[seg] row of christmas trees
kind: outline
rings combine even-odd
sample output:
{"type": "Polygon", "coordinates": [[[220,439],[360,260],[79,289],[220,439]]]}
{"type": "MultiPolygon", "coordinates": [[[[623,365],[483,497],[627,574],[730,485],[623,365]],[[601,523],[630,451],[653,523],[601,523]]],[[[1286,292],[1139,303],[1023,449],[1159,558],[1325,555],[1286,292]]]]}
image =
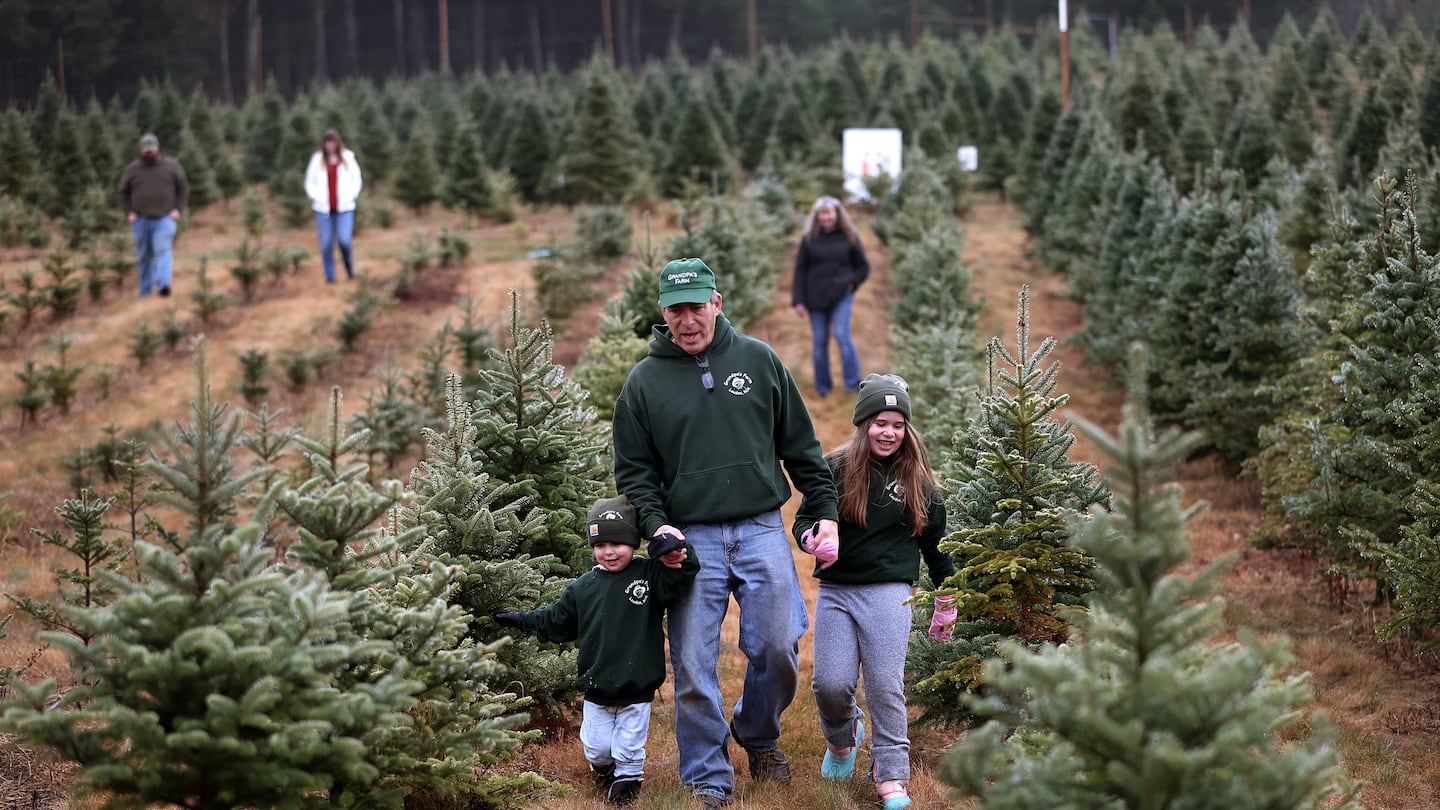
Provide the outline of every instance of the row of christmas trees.
{"type": "Polygon", "coordinates": [[[1313,734],[1296,735],[1297,709],[1312,700],[1305,676],[1285,675],[1290,659],[1283,642],[1263,642],[1241,631],[1239,642],[1216,644],[1223,604],[1211,594],[1223,560],[1191,581],[1176,571],[1190,556],[1178,491],[1166,482],[1200,442],[1199,434],[1156,433],[1150,419],[1143,349],[1131,349],[1131,392],[1118,436],[1081,425],[1110,462],[1107,479],[1094,466],[1069,459],[1075,429],[1058,415],[1069,399],[1059,391],[1059,366],[1049,361],[1055,338],[1031,344],[1029,289],[1021,289],[1014,347],[994,338],[980,357],[975,350],[976,312],[955,226],[956,199],[929,165],[912,163],[878,212],[876,229],[887,234],[896,299],[890,334],[895,369],[911,380],[916,419],[937,452],[932,456],[945,483],[949,534],[941,545],[956,560],[957,574],[921,593],[916,606],[929,606],[939,594],[955,597],[958,617],[953,638],[939,642],[928,636],[929,611],[917,610],[908,663],[910,700],[922,710],[922,722],[973,727],[946,756],[940,776],[984,808],[1217,806],[1350,807],[1355,792],[1341,770],[1324,717],[1312,717],[1313,734]]]}
{"type": "Polygon", "coordinates": [[[1440,226],[1440,40],[1425,42],[1403,33],[1392,42],[1381,28],[1363,26],[1346,52],[1323,14],[1306,36],[1283,25],[1263,58],[1238,28],[1227,41],[1176,49],[1163,36],[1136,40],[1118,71],[1123,81],[1082,97],[1056,124],[1043,157],[1024,184],[1023,203],[1037,252],[1048,265],[1071,272],[1071,291],[1087,310],[1083,341],[1093,362],[1116,371],[1124,366],[1130,342],[1142,338],[1154,348],[1149,380],[1156,417],[1203,431],[1208,446],[1257,474],[1263,484],[1268,519],[1257,539],[1315,549],[1343,587],[1373,581],[1377,602],[1397,598],[1401,609],[1384,634],[1423,632],[1440,625],[1430,495],[1440,471],[1429,426],[1436,415],[1426,376],[1440,347],[1434,298],[1440,226]],[[1328,113],[1332,130],[1312,139],[1287,140],[1287,120],[1308,121],[1328,113]],[[1186,133],[1201,119],[1225,122],[1222,137],[1188,152],[1186,133]],[[1195,111],[1174,116],[1170,98],[1195,111]],[[1172,83],[1159,95],[1155,78],[1169,75],[1172,83]]]}

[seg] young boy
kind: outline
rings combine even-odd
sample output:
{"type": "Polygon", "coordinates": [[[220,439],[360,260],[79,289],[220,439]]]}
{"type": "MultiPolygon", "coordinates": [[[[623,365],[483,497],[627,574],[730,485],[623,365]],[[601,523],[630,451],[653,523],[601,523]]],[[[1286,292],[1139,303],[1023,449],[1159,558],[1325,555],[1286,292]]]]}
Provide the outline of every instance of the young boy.
{"type": "Polygon", "coordinates": [[[585,755],[608,803],[630,805],[638,798],[641,786],[651,702],[666,673],[663,627],[663,610],[690,588],[700,567],[689,544],[672,534],[662,534],[649,541],[649,559],[633,557],[641,538],[635,509],[624,496],[599,501],[588,511],[588,533],[597,565],[568,586],[556,602],[530,612],[498,612],[494,617],[500,625],[534,631],[543,642],[579,641],[577,687],[585,692],[581,736],[585,755]]]}

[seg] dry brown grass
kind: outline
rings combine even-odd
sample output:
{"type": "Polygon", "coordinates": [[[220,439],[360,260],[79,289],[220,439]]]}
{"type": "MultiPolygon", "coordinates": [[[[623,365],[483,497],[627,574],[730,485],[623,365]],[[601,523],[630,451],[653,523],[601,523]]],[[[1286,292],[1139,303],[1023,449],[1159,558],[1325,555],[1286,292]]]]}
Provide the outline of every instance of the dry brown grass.
{"type": "MultiPolygon", "coordinates": [[[[1197,565],[1234,553],[1237,561],[1222,583],[1230,623],[1292,638],[1297,671],[1311,671],[1318,705],[1333,717],[1349,772],[1370,784],[1362,797],[1371,808],[1410,810],[1440,806],[1440,678],[1435,656],[1420,660],[1401,647],[1374,643],[1376,616],[1355,604],[1331,605],[1314,573],[1316,562],[1297,551],[1255,551],[1244,541],[1259,516],[1258,488],[1213,460],[1201,459],[1184,467],[1181,481],[1189,499],[1207,500],[1211,507],[1191,525],[1197,565]]],[[[43,326],[0,352],[0,362],[11,368],[27,355],[49,358],[42,337],[60,329],[77,335],[75,357],[85,363],[108,359],[128,372],[108,402],[96,403],[91,393],[70,417],[48,417],[37,430],[19,431],[8,409],[0,422],[0,489],[17,491],[10,503],[26,508],[33,523],[53,522],[47,510],[67,493],[54,460],[84,443],[94,442],[106,422],[129,426],[182,418],[192,389],[188,362],[182,356],[159,360],[141,378],[124,352],[123,335],[137,319],[164,312],[159,300],[141,301],[127,294],[87,308],[69,323],[43,326]]],[[[1032,346],[1051,334],[1062,338],[1052,357],[1062,363],[1060,388],[1072,397],[1066,412],[1114,429],[1122,396],[1065,338],[1083,327],[1083,314],[1065,294],[1065,280],[1031,262],[1016,210],[984,199],[962,224],[975,290],[986,300],[981,332],[1013,345],[1019,285],[1032,285],[1032,346]]],[[[209,336],[216,394],[234,399],[239,366],[230,359],[249,346],[278,347],[299,339],[334,340],[319,324],[339,313],[343,285],[327,289],[313,259],[303,275],[265,293],[256,305],[232,310],[209,336]]],[[[733,746],[739,808],[872,808],[874,794],[862,778],[838,787],[817,778],[823,743],[807,685],[812,662],[809,633],[801,640],[802,689],[784,719],[782,743],[792,759],[796,779],[788,786],[758,785],[745,776],[744,753],[733,746]]],[[[272,391],[299,419],[313,419],[331,384],[344,384],[350,412],[361,406],[374,368],[388,357],[399,364],[453,312],[440,294],[420,304],[391,308],[362,341],[362,352],[298,396],[272,391]]],[[[445,282],[453,292],[471,291],[499,326],[510,286],[529,290],[527,249],[548,244],[571,227],[565,211],[549,210],[526,216],[525,225],[484,227],[468,232],[477,249],[467,269],[445,282]]],[[[840,394],[821,401],[810,390],[808,323],[789,311],[788,273],[776,297],[776,312],[749,330],[771,343],[800,380],[823,445],[831,448],[848,436],[853,399],[840,394]]],[[[691,807],[677,774],[671,688],[668,682],[655,706],[642,808],[691,807]]],[[[570,738],[528,748],[518,764],[571,787],[567,795],[534,800],[553,810],[604,807],[590,787],[578,740],[570,738]]],[[[887,370],[888,265],[882,250],[867,242],[875,273],[857,298],[854,328],[866,370],[887,370]]],[[[403,214],[395,229],[360,233],[356,245],[362,266],[384,277],[416,227],[432,232],[461,223],[450,214],[434,213],[420,220],[403,214]]],[[[242,236],[222,212],[206,214],[178,246],[177,292],[184,296],[200,252],[233,250],[242,236]]],[[[38,595],[53,587],[50,550],[28,545],[0,550],[1,590],[38,595]]],[[[954,804],[932,773],[954,733],[912,729],[916,808],[936,808],[954,804]]],[[[737,698],[745,660],[736,648],[737,622],[733,608],[723,629],[722,685],[727,702],[737,698]]],[[[570,366],[593,331],[598,304],[577,311],[555,349],[557,361],[570,366]]],[[[34,627],[17,617],[9,640],[0,643],[0,661],[21,661],[35,654],[34,627]]],[[[0,760],[0,778],[6,790],[37,768],[33,755],[19,751],[19,760],[0,760]]],[[[815,588],[806,555],[795,553],[807,599],[813,607],[815,588]]],[[[42,652],[32,671],[63,677],[63,662],[42,652]]],[[[39,260],[0,254],[0,278],[39,260]]],[[[311,230],[304,228],[271,236],[310,248],[311,230]]],[[[13,379],[0,379],[0,402],[13,395],[13,379]]],[[[48,765],[49,786],[64,784],[63,771],[48,765]]],[[[223,263],[212,261],[217,282],[231,284],[223,263]]],[[[623,271],[616,269],[601,282],[612,291],[623,271]]],[[[1095,452],[1082,441],[1076,454],[1093,461],[1095,452]]]]}

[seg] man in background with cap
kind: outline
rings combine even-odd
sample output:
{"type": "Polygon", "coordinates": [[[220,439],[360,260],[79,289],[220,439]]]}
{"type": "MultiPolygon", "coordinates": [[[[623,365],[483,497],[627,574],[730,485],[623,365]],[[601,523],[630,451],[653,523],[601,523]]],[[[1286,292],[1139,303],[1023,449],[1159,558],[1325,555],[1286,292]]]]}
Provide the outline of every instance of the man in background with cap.
{"type": "Polygon", "coordinates": [[[188,179],[179,162],[170,156],[161,155],[158,140],[154,134],[146,133],[139,141],[140,156],[125,168],[119,186],[120,202],[131,228],[137,249],[137,263],[141,296],[148,296],[155,288],[163,298],[171,294],[173,260],[171,252],[178,222],[188,197],[188,179]]]}
{"type": "Polygon", "coordinates": [[[503,611],[492,616],[502,626],[533,631],[544,642],[578,641],[577,685],[585,694],[580,738],[597,785],[611,804],[630,805],[638,798],[642,781],[651,703],[665,676],[663,610],[689,589],[700,566],[692,549],[677,535],[658,535],[649,542],[649,559],[633,557],[641,539],[635,510],[624,496],[597,501],[588,512],[587,528],[597,565],[566,588],[556,603],[528,612],[503,611]]]}
{"type": "Polygon", "coordinates": [[[764,341],[738,334],[721,312],[722,297],[711,269],[699,258],[673,260],[660,272],[659,301],[666,326],[655,328],[648,355],[632,371],[616,404],[613,426],[616,486],[636,507],[643,532],[653,534],[678,533],[706,560],[691,591],[672,607],[669,627],[676,700],[676,731],[681,779],[707,808],[730,802],[735,787],[727,740],[732,734],[746,751],[752,778],[788,781],[791,767],[778,745],[781,714],[794,698],[798,677],[798,640],[808,626],[808,616],[779,508],[791,495],[785,474],[816,508],[818,538],[836,540],[836,488],[797,385],[775,352],[764,341]],[[727,716],[718,678],[721,627],[732,593],[740,607],[740,648],[748,660],[742,695],[727,716]]]}

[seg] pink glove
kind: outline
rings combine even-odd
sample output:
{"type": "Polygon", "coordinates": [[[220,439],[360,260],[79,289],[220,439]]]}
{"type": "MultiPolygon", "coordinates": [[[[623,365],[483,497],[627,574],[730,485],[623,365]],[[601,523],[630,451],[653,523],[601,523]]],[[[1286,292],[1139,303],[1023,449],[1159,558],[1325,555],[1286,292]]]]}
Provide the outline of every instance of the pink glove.
{"type": "Polygon", "coordinates": [[[935,598],[934,610],[928,633],[935,641],[943,643],[948,641],[951,637],[954,624],[957,618],[957,610],[954,596],[945,595],[935,598]]]}
{"type": "Polygon", "coordinates": [[[813,526],[801,535],[801,539],[803,548],[821,562],[821,569],[827,569],[838,559],[838,540],[832,537],[815,543],[815,527],[813,526]]]}

